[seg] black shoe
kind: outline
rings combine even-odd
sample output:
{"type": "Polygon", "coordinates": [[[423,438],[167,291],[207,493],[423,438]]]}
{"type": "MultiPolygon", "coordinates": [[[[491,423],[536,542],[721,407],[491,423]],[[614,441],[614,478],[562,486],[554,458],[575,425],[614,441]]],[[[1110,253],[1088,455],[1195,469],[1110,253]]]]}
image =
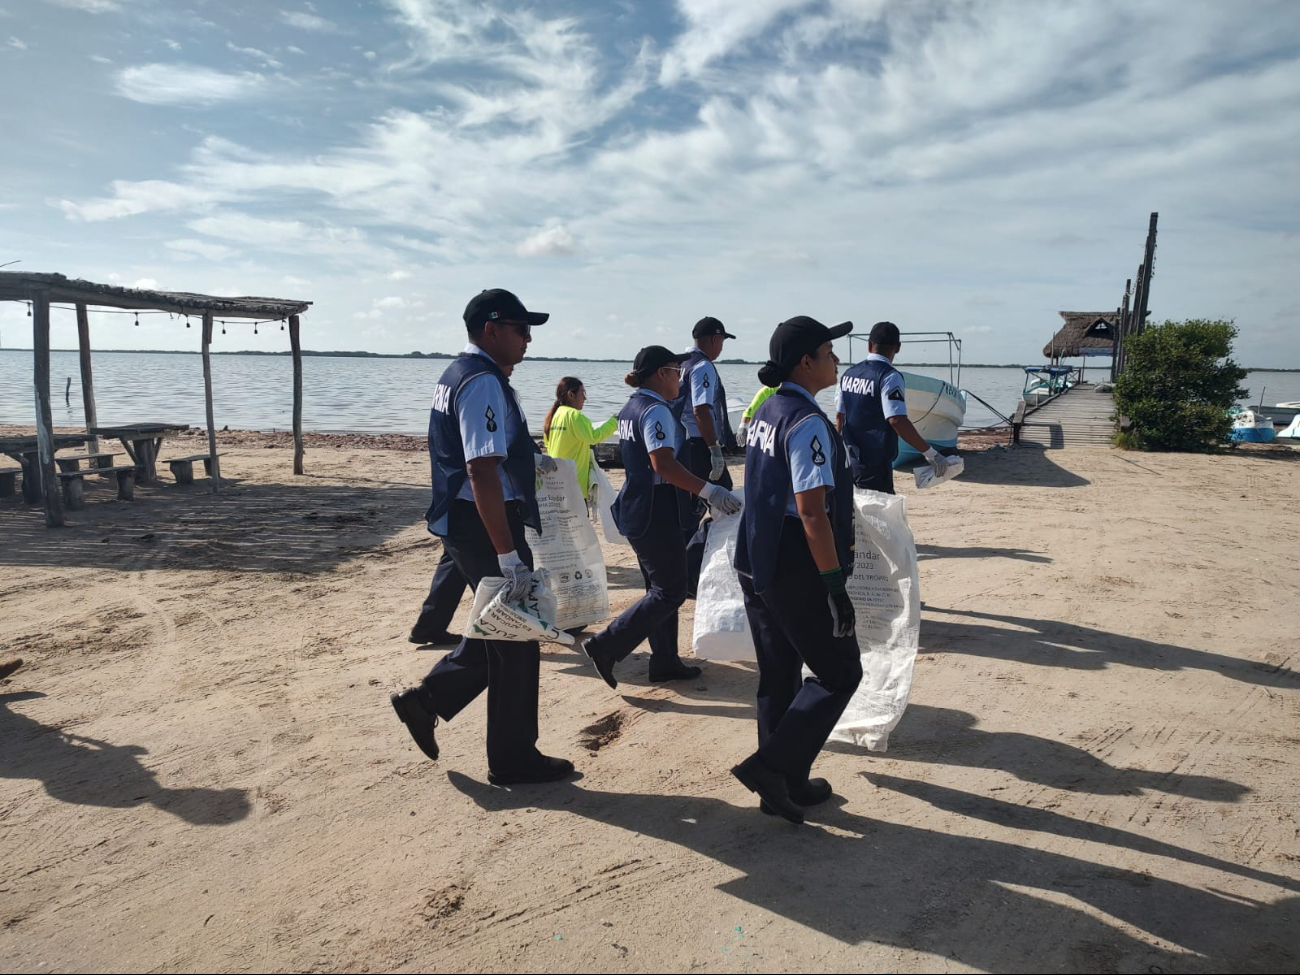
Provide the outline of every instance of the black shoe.
{"type": "Polygon", "coordinates": [[[409,689],[403,692],[391,694],[390,701],[394,709],[417,745],[430,760],[436,761],[439,756],[439,749],[435,736],[435,728],[438,722],[437,715],[428,711],[419,698],[417,689],[409,689]]]}
{"type": "Polygon", "coordinates": [[[598,673],[611,689],[617,689],[618,682],[613,673],[615,661],[601,653],[598,648],[593,648],[595,637],[593,636],[581,641],[581,646],[584,653],[591,661],[598,673]]]}
{"type": "Polygon", "coordinates": [[[419,645],[429,645],[437,647],[446,646],[458,646],[462,638],[445,630],[440,632],[424,632],[417,627],[412,629],[408,637],[409,642],[419,645]]]}
{"type": "MultiPolygon", "coordinates": [[[[788,791],[791,799],[795,804],[805,807],[816,805],[826,801],[833,795],[833,789],[827,780],[820,778],[812,778],[803,783],[788,785],[788,791]]],[[[760,810],[767,815],[778,815],[765,801],[760,803],[760,810]]]]}
{"type": "Polygon", "coordinates": [[[731,770],[732,774],[751,791],[757,793],[760,797],[776,814],[795,824],[801,824],[805,821],[802,809],[791,800],[785,776],[766,767],[756,753],[731,770]]]}
{"type": "Polygon", "coordinates": [[[680,658],[674,663],[661,668],[654,666],[653,660],[649,672],[649,680],[656,683],[677,680],[687,680],[699,677],[703,670],[699,667],[685,664],[680,658]]]}
{"type": "Polygon", "coordinates": [[[499,772],[489,769],[488,776],[489,782],[494,785],[506,785],[553,782],[567,778],[575,772],[574,764],[570,760],[547,756],[540,756],[535,764],[514,772],[499,772]]]}

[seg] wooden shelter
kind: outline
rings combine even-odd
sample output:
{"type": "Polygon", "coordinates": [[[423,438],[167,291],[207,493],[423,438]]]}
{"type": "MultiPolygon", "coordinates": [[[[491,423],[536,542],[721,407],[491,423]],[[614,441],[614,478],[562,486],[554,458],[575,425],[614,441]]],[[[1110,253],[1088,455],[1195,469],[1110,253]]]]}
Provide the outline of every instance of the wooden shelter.
{"type": "Polygon", "coordinates": [[[1115,312],[1082,312],[1060,311],[1059,315],[1064,319],[1064,324],[1043,349],[1043,355],[1054,364],[1062,359],[1089,356],[1106,356],[1114,354],[1120,316],[1115,312]]]}
{"type": "Polygon", "coordinates": [[[61,497],[55,473],[50,386],[50,305],[61,302],[74,306],[78,326],[81,376],[87,433],[98,426],[94,398],[89,335],[89,308],[96,307],[141,311],[162,311],[200,318],[208,440],[213,491],[219,491],[220,477],[213,410],[210,352],[214,318],[265,321],[287,321],[293,358],[294,382],[293,421],[295,474],[303,474],[302,411],[302,362],[300,340],[300,316],[312,302],[258,297],[225,297],[182,292],[153,291],[93,283],[54,273],[0,272],[0,300],[30,302],[33,325],[34,375],[39,462],[47,526],[56,528],[64,523],[61,497]]]}

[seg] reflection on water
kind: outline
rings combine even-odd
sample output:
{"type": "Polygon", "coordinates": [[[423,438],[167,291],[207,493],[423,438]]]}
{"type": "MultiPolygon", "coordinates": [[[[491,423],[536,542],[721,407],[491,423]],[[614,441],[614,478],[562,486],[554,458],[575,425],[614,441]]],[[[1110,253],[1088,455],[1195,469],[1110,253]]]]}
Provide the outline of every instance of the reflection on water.
{"type": "MultiPolygon", "coordinates": [[[[309,357],[304,358],[304,429],[316,431],[394,432],[419,434],[426,431],[431,390],[448,360],[309,357]]],[[[198,354],[95,353],[93,362],[98,418],[103,426],[131,421],[170,421],[204,425],[202,359],[198,354]]],[[[240,429],[286,429],[292,424],[292,362],[289,356],[212,356],[216,425],[240,429]]],[[[565,374],[583,379],[589,395],[586,412],[597,423],[620,409],[629,390],[622,381],[631,363],[524,361],[512,377],[536,433],[553,399],[555,384],[565,374]]],[[[0,350],[0,423],[33,423],[31,352],[0,350]]],[[[53,352],[50,360],[55,424],[83,426],[78,360],[76,352],[53,352]],[[65,406],[65,382],[72,378],[69,401],[65,406]]],[[[965,368],[960,383],[1009,416],[1019,399],[1024,374],[1017,368],[965,368]]],[[[1246,379],[1254,397],[1266,386],[1269,403],[1300,399],[1300,373],[1253,373],[1246,379]]],[[[758,388],[757,365],[723,365],[719,369],[732,405],[746,405],[758,388]]],[[[966,426],[981,426],[996,422],[992,413],[971,399],[966,426]]],[[[920,368],[898,363],[905,370],[948,379],[948,368],[920,368]]],[[[818,398],[829,412],[833,400],[830,389],[818,398]]]]}

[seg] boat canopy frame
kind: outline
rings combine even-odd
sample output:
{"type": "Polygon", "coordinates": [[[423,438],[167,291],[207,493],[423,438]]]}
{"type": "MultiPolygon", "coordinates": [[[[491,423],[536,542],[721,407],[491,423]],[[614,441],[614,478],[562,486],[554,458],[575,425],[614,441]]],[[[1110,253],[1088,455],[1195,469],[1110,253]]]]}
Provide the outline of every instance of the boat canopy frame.
{"type": "MultiPolygon", "coordinates": [[[[949,331],[919,331],[915,332],[900,332],[900,339],[905,345],[922,344],[946,344],[948,351],[949,384],[956,388],[961,389],[960,379],[962,363],[962,340],[949,331]]],[[[869,341],[869,333],[853,332],[848,335],[849,342],[848,351],[848,364],[852,365],[856,361],[854,357],[854,339],[865,342],[869,341]]]]}

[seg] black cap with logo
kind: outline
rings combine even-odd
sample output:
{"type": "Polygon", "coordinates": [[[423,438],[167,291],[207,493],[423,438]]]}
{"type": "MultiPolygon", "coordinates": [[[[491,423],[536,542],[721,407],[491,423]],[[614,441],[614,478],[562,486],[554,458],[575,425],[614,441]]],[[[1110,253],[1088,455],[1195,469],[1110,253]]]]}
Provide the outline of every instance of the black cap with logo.
{"type": "Polygon", "coordinates": [[[735,335],[728,333],[722,323],[714,317],[706,316],[698,321],[693,328],[692,336],[696,339],[718,335],[728,339],[736,339],[735,335]]]}
{"type": "Polygon", "coordinates": [[[825,343],[848,334],[853,328],[852,322],[845,322],[829,327],[808,316],[797,316],[777,325],[769,342],[769,360],[759,371],[759,378],[764,385],[775,386],[784,380],[804,355],[813,355],[825,343]]]}
{"type": "Polygon", "coordinates": [[[675,353],[663,346],[654,345],[643,348],[638,352],[633,365],[633,372],[642,380],[665,365],[677,365],[689,358],[691,353],[675,353]]]}
{"type": "Polygon", "coordinates": [[[549,318],[549,313],[530,312],[514,294],[504,289],[489,289],[481,292],[469,301],[465,309],[463,316],[467,329],[473,329],[484,324],[488,321],[501,321],[525,323],[531,326],[544,324],[549,318]]]}

